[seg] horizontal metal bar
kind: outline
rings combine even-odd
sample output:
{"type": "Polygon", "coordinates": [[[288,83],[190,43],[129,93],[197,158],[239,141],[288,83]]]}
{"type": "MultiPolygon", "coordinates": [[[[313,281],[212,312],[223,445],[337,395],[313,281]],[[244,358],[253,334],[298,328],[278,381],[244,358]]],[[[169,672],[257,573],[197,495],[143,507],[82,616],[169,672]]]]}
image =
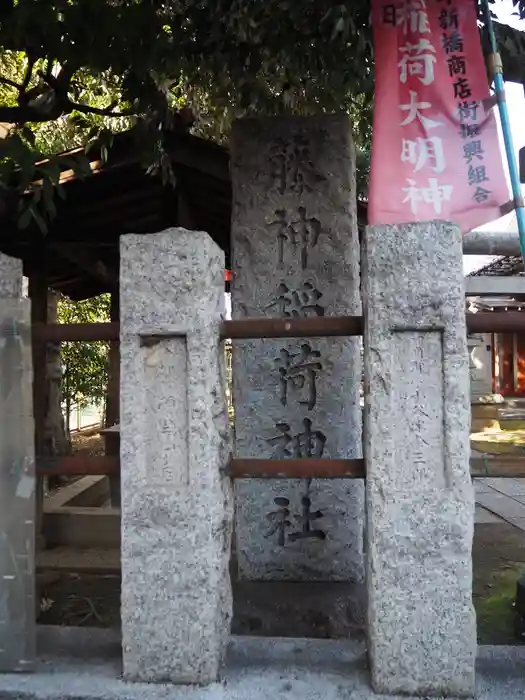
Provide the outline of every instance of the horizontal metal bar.
{"type": "Polygon", "coordinates": [[[221,332],[221,339],[252,339],[275,338],[314,337],[326,337],[359,336],[363,334],[363,316],[335,316],[333,317],[286,318],[253,318],[223,322],[221,332]]]}
{"type": "Polygon", "coordinates": [[[120,473],[120,458],[117,456],[95,456],[71,455],[69,456],[43,456],[36,459],[37,474],[41,476],[68,475],[112,475],[120,473]]]}
{"type": "MultiPolygon", "coordinates": [[[[297,459],[281,460],[251,459],[233,459],[227,471],[232,478],[256,478],[263,479],[296,478],[320,478],[324,479],[345,478],[355,479],[366,478],[366,469],[364,460],[358,459],[339,460],[335,459],[297,459]]],[[[490,477],[505,478],[525,477],[525,458],[506,457],[502,459],[499,455],[497,458],[489,458],[485,459],[475,458],[470,460],[472,478],[486,478],[490,477]]]]}
{"type": "MultiPolygon", "coordinates": [[[[245,339],[295,337],[329,337],[362,335],[362,316],[341,316],[339,317],[290,318],[255,318],[223,322],[220,331],[220,339],[245,339]]],[[[119,341],[119,323],[74,324],[35,324],[32,328],[34,342],[88,341],[119,341]]],[[[173,334],[165,333],[151,335],[152,342],[180,335],[180,331],[173,334]]],[[[142,336],[142,343],[146,345],[150,336],[142,336]]]]}
{"type": "Polygon", "coordinates": [[[119,341],[120,324],[117,322],[103,322],[101,323],[95,323],[53,324],[33,324],[32,329],[32,340],[35,342],[47,342],[56,343],[70,341],[84,341],[88,342],[103,341],[119,341]]]}
{"type": "Polygon", "coordinates": [[[277,460],[249,458],[233,458],[226,472],[233,478],[250,478],[269,479],[292,478],[321,478],[325,479],[338,478],[364,478],[365,474],[364,459],[317,459],[313,458],[277,460]]]}
{"type": "MultiPolygon", "coordinates": [[[[222,322],[220,333],[221,339],[250,339],[273,338],[359,336],[363,334],[363,318],[359,316],[340,316],[334,317],[299,318],[255,318],[222,322]]],[[[32,338],[34,342],[93,341],[119,341],[119,322],[109,323],[77,324],[34,324],[32,328],[32,338]]],[[[467,329],[469,333],[505,333],[525,331],[525,312],[506,311],[501,313],[486,312],[470,313],[466,314],[467,329]]],[[[181,334],[152,334],[151,339],[157,341],[181,334]]],[[[148,339],[143,335],[143,342],[148,339]]]]}
{"type": "MultiPolygon", "coordinates": [[[[343,478],[350,479],[365,478],[365,463],[363,459],[294,459],[278,460],[247,458],[233,458],[225,472],[234,479],[243,478],[275,479],[288,478],[313,478],[328,479],[343,478]]],[[[52,457],[37,457],[37,474],[43,476],[62,475],[114,475],[120,472],[120,456],[98,456],[71,455],[52,457]]],[[[518,457],[507,455],[499,455],[494,457],[480,458],[472,458],[469,463],[472,478],[484,478],[488,477],[509,478],[525,477],[525,457],[518,457]]]]}

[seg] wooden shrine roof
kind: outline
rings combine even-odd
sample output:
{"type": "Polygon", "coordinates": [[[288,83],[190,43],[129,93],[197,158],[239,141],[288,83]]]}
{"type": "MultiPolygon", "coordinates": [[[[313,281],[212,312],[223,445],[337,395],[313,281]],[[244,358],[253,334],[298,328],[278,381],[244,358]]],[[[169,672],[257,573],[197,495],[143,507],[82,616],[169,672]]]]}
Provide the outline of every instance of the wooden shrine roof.
{"type": "MultiPolygon", "coordinates": [[[[160,177],[148,175],[141,163],[128,157],[126,134],[117,135],[107,164],[102,166],[96,154],[90,156],[93,175],[82,180],[69,171],[63,172],[61,178],[66,194],[65,200],[56,197],[57,215],[51,223],[47,234],[43,235],[36,225],[19,231],[16,221],[16,202],[4,203],[4,212],[0,214],[0,252],[22,259],[26,276],[41,272],[45,266],[49,286],[75,300],[85,299],[116,288],[118,284],[119,236],[128,233],[148,234],[174,226],[206,231],[225,252],[227,269],[230,263],[231,186],[228,149],[213,142],[184,133],[170,135],[166,140],[166,149],[170,156],[177,179],[175,190],[171,185],[163,186],[160,177]]],[[[358,215],[361,225],[366,217],[366,204],[358,202],[358,215]]]]}
{"type": "Polygon", "coordinates": [[[469,276],[523,276],[525,273],[522,255],[517,255],[515,256],[507,256],[501,257],[476,271],[472,272],[469,276]]]}
{"type": "MultiPolygon", "coordinates": [[[[49,286],[76,300],[87,298],[111,290],[118,284],[119,236],[128,233],[147,234],[178,225],[208,232],[228,256],[231,207],[231,189],[228,151],[214,143],[186,134],[170,135],[167,146],[177,179],[177,187],[163,186],[160,177],[148,175],[140,163],[127,157],[129,143],[124,134],[117,137],[108,163],[103,167],[95,154],[90,158],[93,175],[80,181],[71,171],[62,172],[61,180],[66,194],[64,201],[56,197],[57,215],[50,225],[48,233],[43,235],[36,225],[20,231],[16,221],[17,202],[9,199],[1,203],[4,211],[0,214],[0,252],[22,259],[26,277],[40,271],[45,267],[49,286]]],[[[62,155],[67,158],[73,151],[62,155]]]]}

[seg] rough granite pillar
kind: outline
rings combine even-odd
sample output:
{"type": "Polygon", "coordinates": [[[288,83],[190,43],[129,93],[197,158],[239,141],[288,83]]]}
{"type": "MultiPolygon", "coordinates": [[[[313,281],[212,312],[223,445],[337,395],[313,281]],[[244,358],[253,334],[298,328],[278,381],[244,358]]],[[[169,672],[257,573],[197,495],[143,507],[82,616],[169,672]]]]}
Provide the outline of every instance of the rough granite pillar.
{"type": "MultiPolygon", "coordinates": [[[[233,192],[232,240],[232,317],[313,317],[360,314],[359,275],[359,252],[355,191],[355,157],[349,121],[345,115],[243,120],[234,125],[231,156],[233,192]]],[[[359,396],[361,377],[360,342],[354,338],[300,338],[291,340],[254,340],[233,342],[233,362],[236,456],[258,458],[349,458],[361,456],[361,412],[359,396]]],[[[236,545],[240,578],[254,580],[363,581],[363,524],[364,490],[361,482],[309,480],[236,480],[236,545]]]]}
{"type": "Polygon", "coordinates": [[[367,577],[369,608],[368,633],[372,679],[376,693],[463,696],[473,694],[476,647],[476,627],[472,596],[472,551],[474,500],[469,468],[470,399],[461,234],[457,227],[443,221],[399,226],[379,226],[367,229],[364,242],[363,283],[365,362],[365,454],[367,469],[367,577]]]}
{"type": "Polygon", "coordinates": [[[22,265],[20,261],[0,254],[0,672],[29,671],[33,669],[35,658],[36,629],[35,624],[35,491],[34,430],[32,408],[32,376],[30,314],[30,301],[22,298],[22,265]]]}
{"type": "Polygon", "coordinates": [[[135,681],[206,684],[217,680],[228,642],[232,604],[229,571],[232,507],[230,484],[223,471],[229,456],[229,431],[224,394],[223,358],[218,334],[224,308],[224,255],[206,233],[172,228],[158,234],[122,236],[120,248],[121,342],[121,450],[122,526],[122,619],[124,678],[135,681]],[[171,338],[141,341],[141,335],[171,333],[171,338]]]}

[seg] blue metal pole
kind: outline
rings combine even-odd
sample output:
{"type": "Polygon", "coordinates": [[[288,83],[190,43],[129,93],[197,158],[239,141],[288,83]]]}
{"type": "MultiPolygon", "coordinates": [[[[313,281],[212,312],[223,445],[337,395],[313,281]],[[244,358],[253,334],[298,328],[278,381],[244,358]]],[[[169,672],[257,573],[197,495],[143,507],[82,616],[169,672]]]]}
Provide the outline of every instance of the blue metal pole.
{"type": "Polygon", "coordinates": [[[513,196],[515,205],[521,251],[525,264],[525,213],[518,167],[512,139],[512,135],[508,110],[505,98],[505,87],[503,77],[503,70],[501,58],[499,54],[488,0],[483,0],[483,7],[485,18],[485,23],[491,47],[490,66],[492,72],[501,122],[513,196]]]}

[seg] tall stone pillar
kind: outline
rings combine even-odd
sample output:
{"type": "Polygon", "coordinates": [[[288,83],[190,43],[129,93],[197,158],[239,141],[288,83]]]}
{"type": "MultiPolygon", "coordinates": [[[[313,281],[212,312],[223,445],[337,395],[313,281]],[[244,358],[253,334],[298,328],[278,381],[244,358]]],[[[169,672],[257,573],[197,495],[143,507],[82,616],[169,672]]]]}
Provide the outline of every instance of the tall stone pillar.
{"type": "Polygon", "coordinates": [[[228,642],[232,603],[229,570],[232,506],[230,483],[223,473],[229,456],[229,431],[224,396],[223,358],[218,335],[224,309],[224,255],[206,233],[172,228],[159,234],[122,236],[120,250],[121,340],[121,449],[122,529],[122,619],[124,678],[134,681],[204,684],[217,680],[228,642]],[[143,335],[171,333],[168,339],[140,340],[143,335]]]}
{"type": "Polygon", "coordinates": [[[379,226],[367,229],[364,243],[363,288],[365,327],[365,455],[367,467],[367,575],[369,610],[369,650],[373,684],[377,692],[392,694],[466,696],[473,693],[476,646],[476,626],[473,606],[471,549],[473,534],[474,498],[469,469],[469,363],[467,347],[461,234],[457,227],[443,221],[399,226],[379,226]]]}
{"type": "Polygon", "coordinates": [[[22,265],[20,261],[0,254],[0,672],[31,671],[34,665],[36,636],[35,621],[35,489],[34,430],[32,407],[32,381],[30,301],[22,298],[22,265]]]}
{"type": "MultiPolygon", "coordinates": [[[[313,117],[243,120],[235,124],[232,136],[233,217],[232,222],[232,317],[318,317],[360,313],[359,276],[359,253],[355,193],[355,157],[348,118],[343,115],[313,117]]],[[[346,458],[361,457],[361,411],[359,399],[361,364],[359,339],[301,338],[290,340],[262,340],[234,341],[233,361],[236,457],[283,459],[315,457],[346,458]]],[[[236,480],[236,543],[240,578],[251,580],[334,581],[361,581],[363,577],[363,523],[364,489],[359,481],[295,480],[236,480]]]]}

